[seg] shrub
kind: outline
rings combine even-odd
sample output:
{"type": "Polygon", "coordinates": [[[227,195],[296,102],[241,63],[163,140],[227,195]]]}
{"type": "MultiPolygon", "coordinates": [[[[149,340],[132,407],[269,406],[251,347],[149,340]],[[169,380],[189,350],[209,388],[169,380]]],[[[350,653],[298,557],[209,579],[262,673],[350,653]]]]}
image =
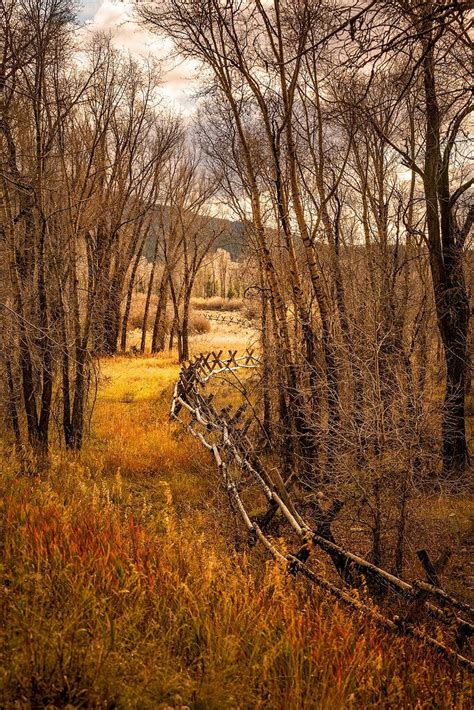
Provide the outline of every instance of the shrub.
{"type": "Polygon", "coordinates": [[[211,325],[208,319],[203,315],[199,313],[195,312],[191,312],[189,326],[189,333],[192,335],[198,335],[208,333],[211,329],[211,325]]]}
{"type": "Polygon", "coordinates": [[[236,311],[242,309],[242,299],[235,298],[229,299],[216,296],[208,299],[202,298],[198,298],[196,297],[191,299],[192,306],[197,310],[209,310],[236,311]]]}
{"type": "MultiPolygon", "coordinates": [[[[146,294],[144,293],[134,293],[133,296],[130,311],[128,322],[128,329],[131,330],[142,327],[144,311],[145,310],[146,294]]],[[[150,309],[149,313],[153,314],[153,318],[156,310],[157,300],[156,294],[152,294],[150,302],[150,309]]],[[[149,322],[152,322],[150,316],[149,317],[149,322]]]]}

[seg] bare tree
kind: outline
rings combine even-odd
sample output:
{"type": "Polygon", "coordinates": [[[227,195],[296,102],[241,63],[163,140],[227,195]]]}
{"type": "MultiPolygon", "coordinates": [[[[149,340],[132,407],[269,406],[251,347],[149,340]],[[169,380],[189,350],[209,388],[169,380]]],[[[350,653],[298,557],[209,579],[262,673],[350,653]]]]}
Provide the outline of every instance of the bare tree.
{"type": "Polygon", "coordinates": [[[94,374],[94,356],[102,350],[114,350],[118,336],[119,310],[125,275],[147,225],[147,214],[154,201],[160,163],[171,149],[178,131],[176,122],[159,113],[154,96],[154,74],[113,49],[108,38],[96,36],[84,50],[79,63],[75,58],[72,6],[65,0],[6,2],[0,8],[3,41],[0,73],[1,223],[1,253],[4,282],[1,305],[6,336],[2,351],[2,369],[6,375],[9,418],[19,450],[24,450],[26,442],[41,457],[47,454],[53,414],[61,422],[65,446],[78,450],[82,443],[86,410],[94,374]]]}
{"type": "MultiPolygon", "coordinates": [[[[157,257],[161,257],[164,267],[159,290],[157,314],[163,315],[165,294],[169,288],[172,301],[179,356],[180,361],[189,359],[189,330],[190,302],[197,275],[221,231],[220,225],[213,223],[210,201],[216,190],[216,181],[210,179],[202,170],[198,153],[192,151],[183,143],[181,150],[175,154],[169,163],[164,182],[166,186],[163,193],[163,204],[155,220],[157,230],[152,270],[149,285],[147,303],[151,295],[157,257]]],[[[146,318],[144,318],[142,341],[142,352],[145,344],[146,318]]],[[[156,337],[157,322],[155,317],[154,336],[156,337]]]]}
{"type": "MultiPolygon", "coordinates": [[[[446,385],[443,409],[443,465],[445,473],[450,476],[464,470],[468,455],[465,426],[465,397],[468,363],[468,343],[469,305],[463,267],[463,254],[467,236],[472,227],[474,216],[472,206],[464,199],[474,180],[466,174],[466,141],[464,126],[473,109],[470,75],[470,54],[472,50],[466,31],[467,2],[454,6],[450,3],[418,2],[397,2],[380,3],[375,19],[370,13],[366,19],[365,36],[369,53],[362,52],[362,59],[373,62],[373,73],[380,62],[391,66],[392,80],[397,81],[398,95],[393,110],[411,93],[421,98],[412,109],[416,116],[416,149],[414,153],[409,151],[401,136],[392,137],[380,126],[375,127],[380,136],[400,157],[403,163],[422,183],[426,213],[426,245],[428,250],[438,326],[445,354],[446,385]]],[[[371,121],[372,107],[364,114],[371,121]]]]}

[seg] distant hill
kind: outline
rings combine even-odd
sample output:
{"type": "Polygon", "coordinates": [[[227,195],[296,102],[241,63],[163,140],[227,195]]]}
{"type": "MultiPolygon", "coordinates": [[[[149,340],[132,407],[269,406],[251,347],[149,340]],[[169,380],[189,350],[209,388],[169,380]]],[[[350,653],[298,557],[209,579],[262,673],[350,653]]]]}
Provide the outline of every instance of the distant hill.
{"type": "Polygon", "coordinates": [[[216,240],[214,249],[221,248],[226,249],[230,254],[234,262],[239,259],[243,250],[246,245],[245,228],[243,224],[239,221],[232,221],[224,219],[215,219],[214,221],[223,231],[222,235],[216,240]]]}
{"type": "MultiPolygon", "coordinates": [[[[233,221],[222,218],[214,218],[207,223],[206,227],[221,233],[216,240],[213,247],[213,251],[221,248],[228,251],[233,261],[237,261],[241,255],[246,243],[244,225],[239,221],[233,221]]],[[[148,261],[152,261],[155,246],[156,234],[156,228],[154,229],[152,224],[151,231],[144,248],[143,255],[148,261]]]]}

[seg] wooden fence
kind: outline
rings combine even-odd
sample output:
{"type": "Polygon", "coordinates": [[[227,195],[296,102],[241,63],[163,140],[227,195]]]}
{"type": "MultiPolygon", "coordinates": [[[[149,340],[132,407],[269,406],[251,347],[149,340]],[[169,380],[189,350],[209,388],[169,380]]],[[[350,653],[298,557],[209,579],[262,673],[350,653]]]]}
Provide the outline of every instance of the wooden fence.
{"type": "Polygon", "coordinates": [[[232,414],[230,406],[218,410],[213,401],[213,394],[206,393],[206,385],[213,377],[236,377],[236,371],[260,368],[258,357],[250,349],[239,356],[236,350],[224,355],[223,350],[200,355],[182,367],[179,379],[175,384],[170,414],[171,418],[179,422],[211,452],[234,507],[239,513],[252,541],[259,541],[278,562],[286,566],[289,573],[300,574],[345,604],[369,616],[387,630],[419,639],[473,672],[474,663],[466,654],[474,628],[474,609],[441,589],[439,575],[447,559],[433,563],[424,549],[417,553],[427,578],[409,583],[338,545],[331,531],[331,525],[344,504],[337,498],[326,512],[315,501],[317,527],[313,530],[299,513],[278,471],[270,473],[254,450],[247,431],[254,421],[253,413],[247,416],[249,405],[245,402],[232,414]],[[251,480],[268,500],[269,510],[279,511],[288,522],[293,533],[285,543],[285,550],[291,549],[295,536],[301,540],[298,549],[291,553],[281,550],[266,532],[261,519],[251,518],[239,489],[241,480],[251,480]],[[332,562],[342,583],[339,587],[309,566],[314,547],[323,550],[332,562]],[[432,624],[443,631],[443,637],[452,636],[452,644],[439,640],[425,630],[432,624]],[[366,586],[371,598],[365,602],[354,589],[366,586]],[[389,615],[372,598],[384,601],[386,607],[396,607],[396,613],[389,615]]]}
{"type": "Polygon", "coordinates": [[[217,313],[210,313],[206,311],[204,315],[207,320],[223,323],[230,325],[236,325],[241,326],[247,328],[251,328],[252,324],[249,320],[240,316],[230,315],[224,315],[217,313]]]}

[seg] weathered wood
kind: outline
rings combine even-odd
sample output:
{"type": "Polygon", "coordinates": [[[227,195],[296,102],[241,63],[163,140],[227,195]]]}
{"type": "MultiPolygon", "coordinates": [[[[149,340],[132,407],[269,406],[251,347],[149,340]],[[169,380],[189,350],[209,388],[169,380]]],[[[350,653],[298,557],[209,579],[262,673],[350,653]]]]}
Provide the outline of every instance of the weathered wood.
{"type": "Polygon", "coordinates": [[[470,615],[470,616],[474,617],[474,609],[467,604],[451,596],[442,589],[420,580],[414,580],[412,583],[413,587],[421,589],[427,592],[441,603],[448,605],[470,615]]]}
{"type": "Polygon", "coordinates": [[[241,418],[245,412],[247,410],[248,406],[245,402],[243,404],[239,406],[232,418],[229,420],[229,424],[234,427],[234,426],[241,418]]]}
{"type": "Polygon", "coordinates": [[[183,369],[173,391],[170,417],[183,423],[194,437],[213,453],[218,468],[221,472],[227,489],[253,539],[258,539],[278,561],[287,565],[288,571],[299,572],[341,600],[374,617],[388,629],[413,636],[472,670],[474,665],[470,660],[429,636],[415,626],[421,613],[425,611],[441,622],[454,628],[458,651],[462,651],[474,629],[474,625],[454,614],[453,609],[472,615],[473,611],[468,605],[453,598],[440,588],[438,576],[449,558],[449,551],[445,551],[436,563],[432,563],[426,551],[421,549],[418,554],[429,582],[414,581],[412,585],[336,544],[329,527],[342,509],[343,502],[336,498],[328,510],[323,510],[316,498],[315,503],[316,531],[307,525],[296,509],[283,482],[281,491],[277,491],[272,478],[261,464],[257,456],[252,455],[252,446],[246,434],[253,417],[246,419],[242,430],[236,427],[247,407],[245,402],[229,417],[231,406],[224,407],[219,414],[211,403],[213,395],[205,396],[198,393],[198,386],[203,386],[212,377],[241,368],[255,367],[258,361],[248,349],[242,357],[237,357],[237,351],[229,351],[229,359],[222,360],[222,351],[198,357],[183,369]],[[273,508],[280,511],[293,529],[304,542],[296,555],[282,554],[263,532],[261,528],[248,514],[223,457],[244,472],[252,476],[273,508]],[[405,602],[405,614],[400,618],[391,620],[341,590],[309,569],[305,564],[309,556],[309,541],[329,555],[344,581],[351,586],[358,583],[356,572],[385,589],[394,593],[405,602]],[[210,443],[202,433],[194,429],[198,424],[221,443],[210,443]],[[183,409],[189,412],[192,421],[188,424],[178,416],[183,409]],[[433,598],[440,606],[429,603],[428,597],[433,598]],[[205,378],[199,375],[207,372],[205,378]]]}
{"type": "Polygon", "coordinates": [[[441,586],[438,576],[426,550],[425,549],[421,549],[417,551],[417,555],[422,565],[427,577],[428,582],[433,585],[439,587],[441,586]]]}
{"type": "Polygon", "coordinates": [[[452,552],[448,549],[443,550],[443,551],[438,559],[434,564],[431,560],[428,553],[424,548],[417,551],[417,555],[422,565],[429,583],[434,586],[440,588],[441,584],[439,578],[451,556],[452,552]]]}
{"type": "Polygon", "coordinates": [[[238,364],[236,360],[235,359],[236,353],[237,355],[237,350],[233,351],[229,350],[228,352],[229,352],[228,366],[230,366],[233,364],[236,366],[238,366],[238,364]]]}

